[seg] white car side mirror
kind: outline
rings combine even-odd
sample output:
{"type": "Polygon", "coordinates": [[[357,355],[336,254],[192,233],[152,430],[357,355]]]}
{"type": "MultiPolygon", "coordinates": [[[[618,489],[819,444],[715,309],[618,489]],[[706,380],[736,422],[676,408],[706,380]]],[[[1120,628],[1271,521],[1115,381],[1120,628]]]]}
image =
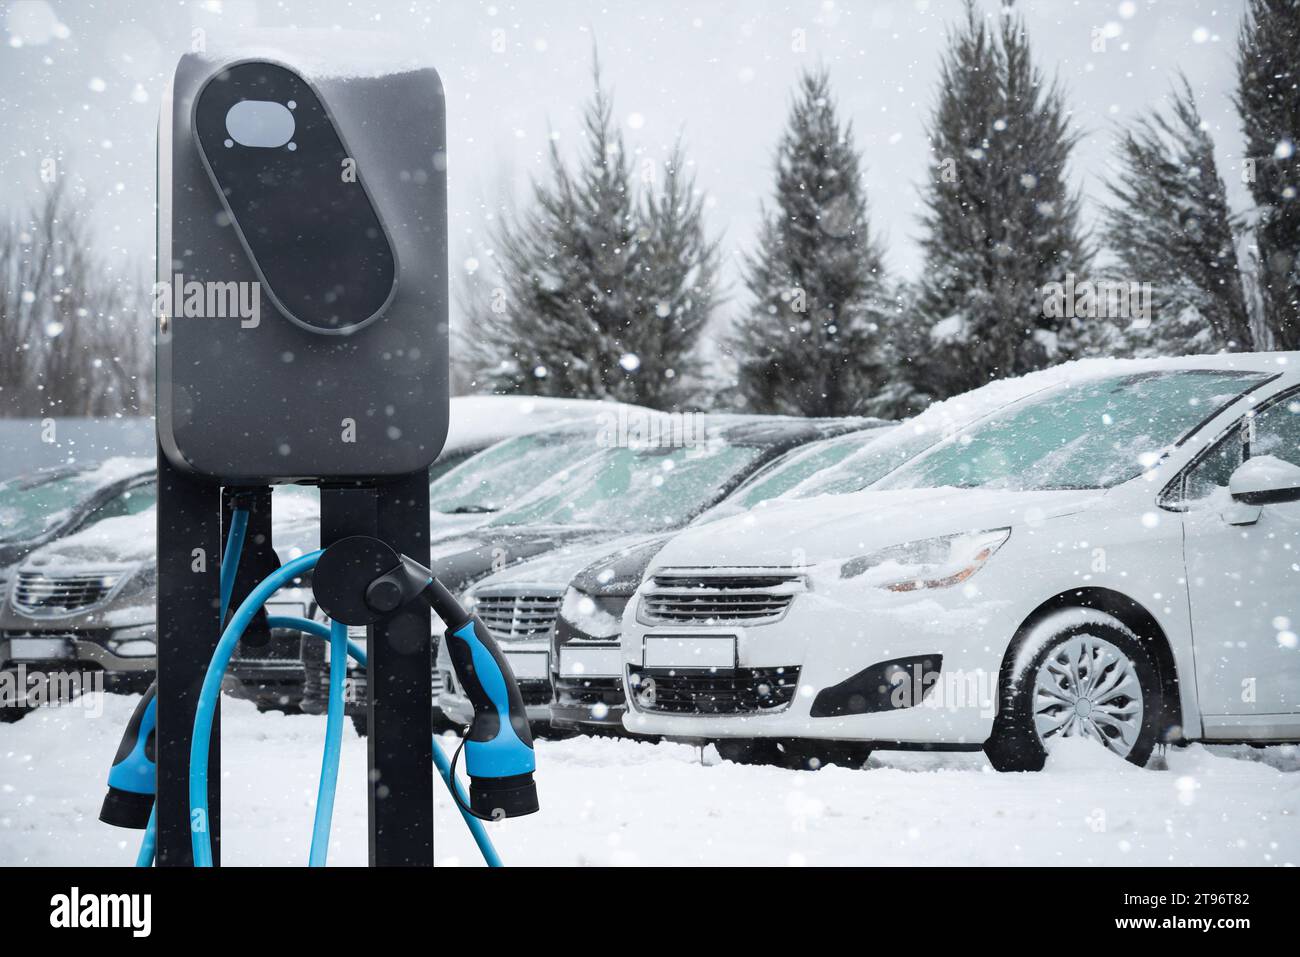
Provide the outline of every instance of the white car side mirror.
{"type": "Polygon", "coordinates": [[[1300,501],[1300,467],[1270,455],[1261,455],[1247,460],[1232,473],[1229,482],[1229,493],[1236,503],[1258,506],[1296,501],[1300,501]]]}

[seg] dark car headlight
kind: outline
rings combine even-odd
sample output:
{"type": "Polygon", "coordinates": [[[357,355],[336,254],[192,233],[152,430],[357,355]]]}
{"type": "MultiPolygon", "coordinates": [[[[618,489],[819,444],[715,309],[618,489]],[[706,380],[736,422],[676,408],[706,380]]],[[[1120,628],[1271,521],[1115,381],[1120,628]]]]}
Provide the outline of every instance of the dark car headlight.
{"type": "Polygon", "coordinates": [[[564,594],[559,613],[565,622],[588,637],[604,639],[616,639],[620,636],[622,615],[630,598],[626,596],[592,596],[570,585],[564,594]]]}
{"type": "Polygon", "coordinates": [[[116,629],[110,632],[108,641],[109,649],[112,653],[120,657],[153,657],[157,654],[156,626],[152,623],[116,629]]]}

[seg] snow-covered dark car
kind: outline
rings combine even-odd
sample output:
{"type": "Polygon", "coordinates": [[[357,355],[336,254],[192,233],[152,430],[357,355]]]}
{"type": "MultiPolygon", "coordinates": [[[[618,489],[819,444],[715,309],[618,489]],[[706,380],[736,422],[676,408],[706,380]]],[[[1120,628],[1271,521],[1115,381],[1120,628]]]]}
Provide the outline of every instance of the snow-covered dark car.
{"type": "Polygon", "coordinates": [[[156,651],[152,624],[153,546],[152,508],[157,495],[151,460],[120,459],[92,468],[63,470],[5,483],[3,505],[6,558],[15,559],[0,609],[0,668],[23,679],[9,682],[19,693],[0,703],[0,720],[16,720],[29,710],[28,695],[42,675],[100,672],[106,689],[141,690],[152,680],[156,651]]]}
{"type": "MultiPolygon", "coordinates": [[[[78,531],[36,549],[19,565],[0,616],[9,667],[23,665],[28,672],[47,673],[92,669],[102,672],[106,691],[142,691],[152,681],[156,667],[156,481],[151,471],[139,477],[78,531]]],[[[273,686],[285,683],[301,684],[301,667],[297,655],[298,633],[272,633],[271,649],[258,648],[253,659],[236,664],[228,687],[265,686],[266,704],[276,704],[281,698],[273,686]],[[292,650],[276,655],[278,646],[292,639],[292,650]]],[[[305,603],[301,589],[285,589],[267,604],[274,614],[301,614],[305,603]]],[[[277,490],[277,508],[299,516],[311,503],[301,501],[308,490],[294,487],[277,490]]]]}
{"type": "MultiPolygon", "coordinates": [[[[4,518],[0,555],[7,565],[18,563],[0,615],[0,666],[40,673],[68,669],[71,663],[103,670],[106,688],[130,690],[147,686],[156,667],[155,618],[155,483],[153,458],[111,459],[99,466],[53,470],[0,484],[0,518],[4,518]]],[[[524,397],[473,396],[452,399],[452,425],[445,448],[430,473],[441,476],[503,438],[580,420],[587,434],[595,434],[597,413],[613,417],[621,406],[611,403],[524,397]]],[[[296,709],[305,685],[301,636],[295,631],[258,632],[254,627],[232,661],[227,691],[269,707],[296,709]]],[[[285,486],[276,489],[274,545],[282,558],[315,548],[319,537],[318,492],[313,487],[285,486]]],[[[304,615],[313,611],[308,580],[301,581],[273,596],[267,607],[275,614],[304,615]]],[[[460,527],[485,520],[479,509],[463,509],[436,516],[435,523],[460,527]]],[[[26,709],[17,705],[4,713],[19,717],[26,709]]],[[[318,642],[309,638],[306,649],[316,651],[318,642]]]]}
{"type": "Polygon", "coordinates": [[[45,544],[116,513],[114,509],[122,504],[122,494],[134,485],[148,480],[154,468],[153,459],[118,457],[99,462],[45,469],[0,482],[0,595],[6,590],[14,569],[28,554],[45,544]]]}
{"type": "MultiPolygon", "coordinates": [[[[713,415],[693,417],[692,441],[631,438],[622,444],[612,443],[537,489],[532,495],[497,516],[470,535],[434,545],[434,564],[443,583],[462,592],[502,645],[520,682],[531,720],[549,723],[551,698],[550,637],[567,583],[573,572],[600,557],[655,540],[685,525],[732,493],[749,478],[791,450],[817,440],[881,423],[875,420],[811,419],[771,416],[713,415]],[[525,562],[538,580],[497,579],[503,570],[525,562]]],[[[443,687],[439,704],[450,719],[463,723],[469,716],[468,702],[451,677],[450,663],[440,655],[438,666],[443,687]]]]}
{"type": "MultiPolygon", "coordinates": [[[[430,536],[435,541],[453,537],[488,522],[495,513],[528,494],[541,483],[599,450],[601,437],[627,418],[648,416],[651,410],[625,404],[601,401],[521,396],[472,396],[452,399],[452,426],[447,445],[431,473],[430,498],[430,536]]],[[[300,649],[304,675],[300,707],[308,713],[324,713],[327,706],[329,663],[327,643],[305,638],[300,649]]],[[[347,711],[358,731],[365,727],[366,671],[349,660],[347,711]]],[[[316,547],[316,526],[291,530],[303,551],[316,547]]],[[[356,628],[350,637],[357,642],[365,642],[365,628],[356,628]]],[[[434,700],[441,689],[434,671],[434,700]]],[[[435,622],[435,642],[442,628],[435,622]]],[[[308,613],[321,617],[313,606],[308,613]]]]}

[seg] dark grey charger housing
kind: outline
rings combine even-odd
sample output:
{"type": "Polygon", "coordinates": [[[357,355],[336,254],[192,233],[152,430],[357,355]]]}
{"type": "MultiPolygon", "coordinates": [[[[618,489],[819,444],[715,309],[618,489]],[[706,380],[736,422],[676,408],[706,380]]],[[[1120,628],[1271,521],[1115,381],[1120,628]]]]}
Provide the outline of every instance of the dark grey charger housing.
{"type": "Polygon", "coordinates": [[[178,63],[159,125],[158,283],[155,289],[158,438],[169,463],[187,473],[226,485],[386,479],[415,472],[431,464],[443,447],[448,425],[448,328],[445,112],[441,82],[433,69],[356,76],[314,74],[273,58],[231,59],[188,53],[178,63]]]}

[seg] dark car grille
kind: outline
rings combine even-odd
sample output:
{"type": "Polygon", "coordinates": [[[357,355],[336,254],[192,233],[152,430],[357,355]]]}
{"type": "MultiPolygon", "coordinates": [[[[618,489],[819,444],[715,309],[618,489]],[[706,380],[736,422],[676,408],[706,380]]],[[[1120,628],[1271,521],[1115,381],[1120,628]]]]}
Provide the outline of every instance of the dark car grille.
{"type": "Polygon", "coordinates": [[[516,592],[495,592],[475,596],[475,611],[496,639],[504,641],[549,638],[553,630],[562,598],[556,594],[520,591],[516,592]]]}
{"type": "Polygon", "coordinates": [[[630,673],[630,682],[638,707],[646,711],[685,714],[751,714],[778,710],[789,705],[797,688],[800,670],[798,666],[771,668],[702,669],[697,670],[650,668],[633,668],[630,673]]]}
{"type": "Polygon", "coordinates": [[[524,705],[539,706],[549,704],[553,699],[553,690],[549,681],[543,680],[530,680],[518,680],[522,700],[524,705]]]}
{"type": "Polygon", "coordinates": [[[270,640],[261,645],[254,645],[241,642],[237,645],[232,657],[232,663],[278,663],[290,662],[302,664],[302,635],[293,629],[273,629],[270,633],[270,640]]]}
{"type": "Polygon", "coordinates": [[[57,576],[48,576],[39,572],[20,572],[14,590],[13,603],[18,609],[29,612],[71,612],[92,606],[104,599],[115,583],[118,576],[97,573],[57,576]]]}
{"type": "Polygon", "coordinates": [[[622,679],[617,677],[594,677],[590,678],[560,677],[555,682],[556,694],[563,704],[590,706],[614,700],[621,703],[623,696],[623,686],[622,679]]]}
{"type": "Polygon", "coordinates": [[[652,587],[644,594],[640,611],[642,620],[648,623],[681,624],[701,624],[728,621],[752,622],[774,620],[783,615],[799,591],[803,590],[803,579],[797,573],[769,573],[710,575],[667,573],[654,575],[652,587]]]}

